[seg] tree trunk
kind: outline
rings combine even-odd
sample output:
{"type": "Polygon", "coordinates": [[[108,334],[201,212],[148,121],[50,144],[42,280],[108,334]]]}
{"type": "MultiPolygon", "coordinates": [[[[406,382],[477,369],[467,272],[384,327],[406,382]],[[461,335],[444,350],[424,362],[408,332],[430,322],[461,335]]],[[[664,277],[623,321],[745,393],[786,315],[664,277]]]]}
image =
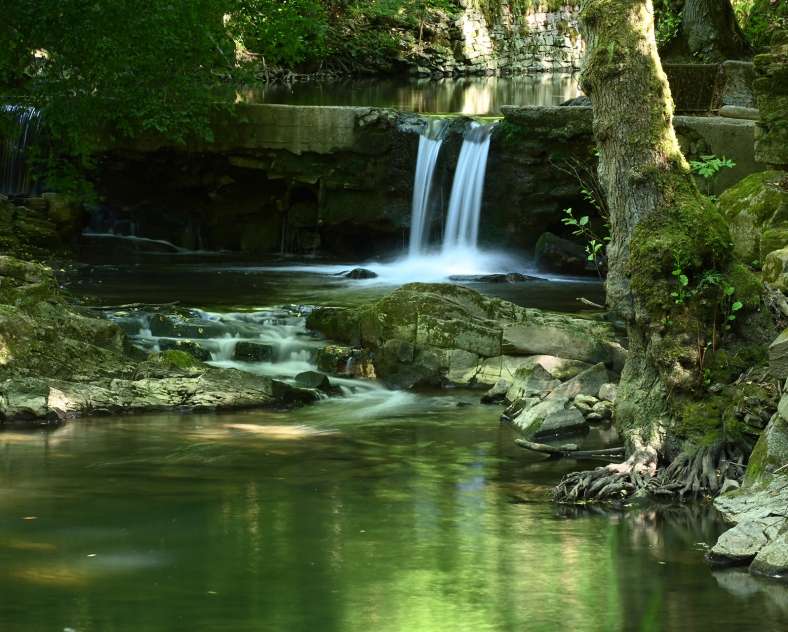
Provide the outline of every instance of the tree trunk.
{"type": "Polygon", "coordinates": [[[682,20],[682,37],[686,43],[689,53],[697,59],[709,62],[718,62],[727,59],[738,59],[750,54],[751,50],[739,26],[730,0],[686,0],[682,20]]]}
{"type": "Polygon", "coordinates": [[[709,269],[725,269],[730,259],[727,228],[708,200],[698,192],[672,126],[673,105],[670,89],[656,49],[652,0],[584,0],[580,23],[588,48],[582,77],[583,89],[592,99],[595,137],[599,148],[599,177],[607,196],[611,226],[611,241],[608,248],[609,272],[607,283],[607,306],[627,322],[630,352],[622,374],[615,414],[616,424],[628,447],[628,462],[607,468],[610,473],[654,475],[674,418],[672,399],[697,385],[701,328],[705,332],[704,316],[676,303],[677,271],[693,280],[709,269]]]}

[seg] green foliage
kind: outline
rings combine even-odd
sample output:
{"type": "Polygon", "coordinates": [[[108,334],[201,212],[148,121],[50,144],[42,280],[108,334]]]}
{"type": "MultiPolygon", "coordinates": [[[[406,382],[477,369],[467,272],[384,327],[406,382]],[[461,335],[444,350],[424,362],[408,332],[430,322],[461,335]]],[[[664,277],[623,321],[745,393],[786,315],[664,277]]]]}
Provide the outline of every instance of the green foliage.
{"type": "Polygon", "coordinates": [[[689,162],[692,173],[699,176],[705,180],[706,186],[706,193],[710,196],[712,181],[722,169],[733,169],[737,164],[731,160],[724,157],[720,158],[713,154],[711,155],[702,155],[699,160],[690,160],[689,162]]]}
{"type": "Polygon", "coordinates": [[[573,209],[569,208],[564,209],[565,216],[561,220],[564,225],[573,228],[572,235],[586,240],[585,249],[587,260],[593,262],[596,268],[598,276],[602,277],[601,260],[605,243],[610,242],[609,229],[609,225],[605,222],[605,234],[601,236],[597,234],[591,225],[589,216],[585,215],[578,218],[575,217],[573,209]]]}
{"type": "Polygon", "coordinates": [[[317,59],[325,55],[329,16],[326,3],[319,0],[238,0],[235,9],[229,16],[227,26],[232,35],[248,50],[262,55],[268,64],[291,66],[308,60],[317,59]]]}
{"type": "Polygon", "coordinates": [[[785,42],[788,38],[788,4],[783,0],[732,0],[737,19],[746,37],[756,51],[765,49],[774,44],[785,42]]]}
{"type": "Polygon", "coordinates": [[[676,38],[679,33],[682,22],[682,7],[677,8],[676,3],[672,0],[654,0],[655,20],[655,32],[658,48],[662,49],[676,38]]]}

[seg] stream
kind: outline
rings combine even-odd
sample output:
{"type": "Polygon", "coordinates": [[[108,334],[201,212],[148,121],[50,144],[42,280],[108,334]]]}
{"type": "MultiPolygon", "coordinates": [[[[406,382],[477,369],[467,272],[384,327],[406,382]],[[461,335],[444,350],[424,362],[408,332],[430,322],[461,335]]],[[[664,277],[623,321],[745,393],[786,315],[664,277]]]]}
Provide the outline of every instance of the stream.
{"type": "MultiPolygon", "coordinates": [[[[369,632],[548,631],[561,627],[581,631],[672,630],[784,630],[788,624],[788,597],[783,587],[735,570],[711,570],[702,555],[725,528],[709,505],[647,505],[623,510],[557,507],[549,499],[550,488],[577,463],[545,460],[515,447],[513,430],[499,424],[500,407],[480,405],[478,390],[400,392],[366,380],[333,379],[343,394],[296,410],[80,419],[54,431],[0,432],[0,619],[3,631],[252,630],[369,632]]],[[[211,330],[201,338],[214,364],[287,379],[313,366],[314,351],[322,344],[304,330],[303,315],[311,305],[355,305],[381,296],[395,287],[384,281],[352,281],[335,275],[352,264],[281,261],[251,265],[218,257],[147,257],[126,261],[92,262],[69,270],[61,280],[87,303],[109,305],[175,302],[211,330]],[[232,349],[242,339],[272,346],[272,355],[265,361],[237,361],[232,349]]],[[[548,279],[520,284],[468,283],[475,289],[534,307],[578,312],[577,297],[601,301],[601,285],[584,279],[548,279]]],[[[154,350],[161,344],[144,309],[109,312],[140,346],[154,350]]],[[[612,441],[611,430],[596,429],[579,441],[590,448],[612,441]]]]}

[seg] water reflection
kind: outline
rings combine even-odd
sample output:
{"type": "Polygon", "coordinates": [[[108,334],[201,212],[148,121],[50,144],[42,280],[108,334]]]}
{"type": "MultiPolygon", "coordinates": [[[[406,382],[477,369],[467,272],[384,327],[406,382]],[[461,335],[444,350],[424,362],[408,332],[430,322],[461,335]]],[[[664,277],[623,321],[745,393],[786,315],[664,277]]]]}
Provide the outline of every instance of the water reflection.
{"type": "Polygon", "coordinates": [[[577,76],[569,74],[540,73],[507,77],[471,77],[448,79],[373,79],[291,84],[278,84],[247,88],[239,91],[238,99],[249,103],[269,103],[330,106],[345,105],[380,107],[388,107],[420,113],[460,113],[468,115],[498,115],[502,105],[557,105],[580,94],[577,76]]]}
{"type": "Polygon", "coordinates": [[[151,630],[423,631],[624,630],[778,630],[786,618],[775,594],[710,574],[697,543],[711,543],[721,528],[710,508],[645,507],[627,512],[592,511],[567,514],[547,501],[549,487],[571,463],[545,461],[515,451],[509,431],[496,425],[497,409],[472,404],[477,394],[460,392],[445,396],[424,396],[419,410],[408,406],[381,419],[345,421],[353,403],[321,404],[292,413],[258,412],[217,416],[169,416],[81,421],[59,440],[0,441],[4,456],[0,473],[0,621],[4,629],[151,630]],[[337,433],[269,437],[264,433],[231,431],[242,424],[342,430],[337,433]]]}

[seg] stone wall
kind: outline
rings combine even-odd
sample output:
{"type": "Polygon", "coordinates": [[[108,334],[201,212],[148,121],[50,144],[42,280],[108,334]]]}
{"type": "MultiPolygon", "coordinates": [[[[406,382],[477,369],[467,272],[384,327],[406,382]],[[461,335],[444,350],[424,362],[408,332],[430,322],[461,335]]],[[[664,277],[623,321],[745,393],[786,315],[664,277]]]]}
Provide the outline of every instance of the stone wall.
{"type": "MultiPolygon", "coordinates": [[[[410,220],[412,189],[419,133],[427,124],[426,117],[372,108],[331,108],[263,105],[243,105],[236,120],[215,122],[215,142],[186,150],[149,140],[130,147],[107,148],[96,185],[106,203],[93,218],[96,231],[115,225],[135,226],[138,235],[170,241],[187,248],[230,249],[257,255],[280,252],[360,258],[399,251],[406,245],[410,220]]],[[[487,172],[480,237],[484,244],[528,250],[543,231],[564,232],[562,210],[570,206],[580,213],[593,213],[567,165],[571,162],[594,169],[592,114],[589,107],[509,107],[493,134],[487,172]]],[[[675,125],[683,147],[690,157],[712,153],[733,158],[738,166],[723,176],[733,181],[761,168],[753,159],[754,122],[716,117],[676,117],[675,125]]],[[[467,118],[454,116],[436,168],[436,210],[430,230],[439,239],[467,118]]]]}
{"type": "Polygon", "coordinates": [[[462,12],[437,28],[437,37],[417,58],[418,66],[413,70],[416,75],[451,76],[473,74],[513,74],[526,72],[553,71],[573,72],[579,68],[585,48],[578,29],[579,6],[568,1],[561,9],[546,11],[546,4],[536,4],[525,11],[518,8],[516,3],[501,2],[498,10],[492,14],[480,10],[472,0],[467,0],[462,12]]]}

